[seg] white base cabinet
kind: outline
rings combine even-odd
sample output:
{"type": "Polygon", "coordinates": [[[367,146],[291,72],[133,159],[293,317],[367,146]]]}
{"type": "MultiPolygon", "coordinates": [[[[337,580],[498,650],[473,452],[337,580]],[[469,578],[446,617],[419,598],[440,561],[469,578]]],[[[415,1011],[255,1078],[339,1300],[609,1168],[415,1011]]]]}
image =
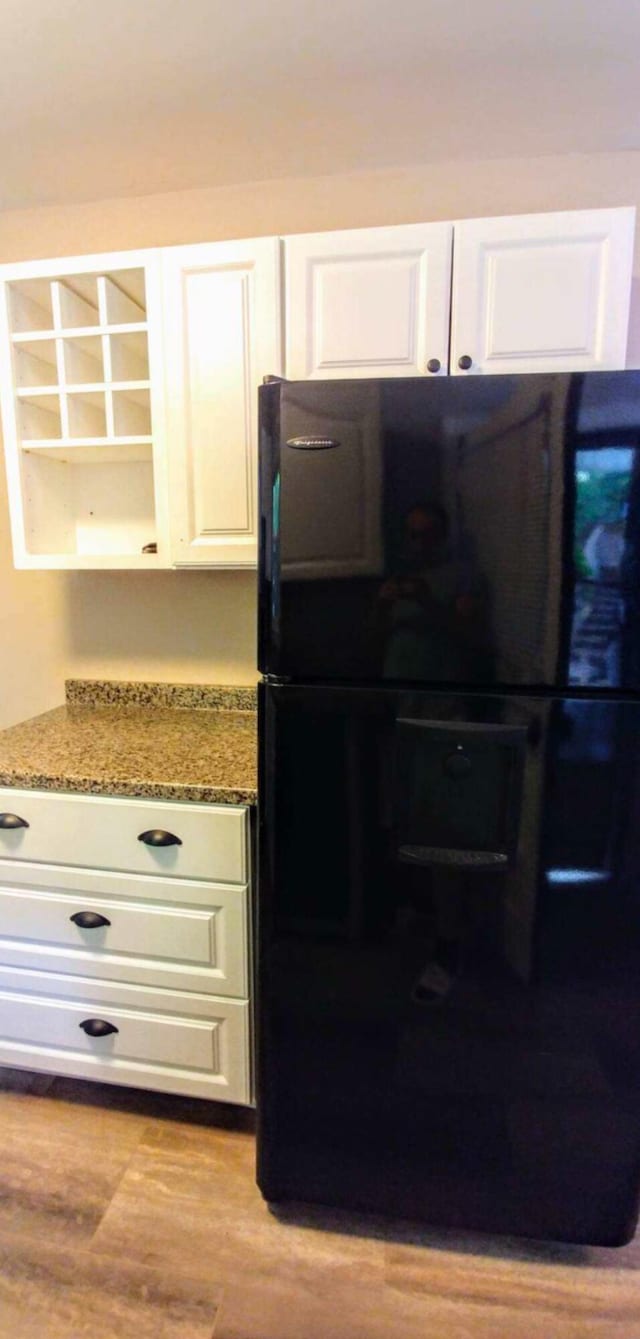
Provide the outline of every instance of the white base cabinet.
{"type": "Polygon", "coordinates": [[[0,1063],[245,1104],[252,1103],[251,1053],[249,829],[247,808],[0,789],[0,1063]],[[172,844],[156,844],[170,836],[172,844]],[[173,869],[166,863],[174,852],[173,869]]]}

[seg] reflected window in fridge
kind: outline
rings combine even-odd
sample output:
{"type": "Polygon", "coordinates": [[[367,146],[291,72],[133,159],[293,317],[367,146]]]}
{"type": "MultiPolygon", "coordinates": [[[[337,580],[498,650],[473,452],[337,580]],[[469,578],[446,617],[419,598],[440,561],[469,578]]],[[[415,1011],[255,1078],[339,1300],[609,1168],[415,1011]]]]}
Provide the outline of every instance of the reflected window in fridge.
{"type": "Polygon", "coordinates": [[[573,534],[573,559],[574,573],[569,682],[577,686],[616,687],[624,678],[625,633],[633,625],[637,595],[637,556],[633,553],[630,536],[634,534],[640,509],[640,452],[637,446],[608,444],[591,445],[574,453],[575,504],[573,534]]]}

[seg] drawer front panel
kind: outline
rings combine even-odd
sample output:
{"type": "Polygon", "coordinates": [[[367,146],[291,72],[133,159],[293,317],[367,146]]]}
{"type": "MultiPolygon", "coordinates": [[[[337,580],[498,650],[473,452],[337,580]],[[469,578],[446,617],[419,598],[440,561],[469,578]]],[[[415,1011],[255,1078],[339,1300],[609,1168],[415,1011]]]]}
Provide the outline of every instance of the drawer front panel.
{"type": "Polygon", "coordinates": [[[0,788],[0,813],[11,814],[28,826],[0,827],[0,855],[10,859],[103,868],[165,877],[172,876],[243,884],[247,879],[247,810],[241,807],[188,804],[94,796],[72,795],[0,788]],[[143,834],[161,832],[179,839],[175,844],[153,845],[139,839],[143,834]]]}
{"type": "Polygon", "coordinates": [[[0,860],[0,962],[18,967],[63,972],[185,991],[205,991],[244,999],[249,993],[249,890],[245,886],[117,873],[93,869],[73,869],[65,865],[35,865],[28,861],[0,860]],[[210,927],[210,960],[198,961],[192,929],[202,932],[202,921],[189,913],[201,911],[214,918],[210,927]],[[100,912],[112,925],[91,931],[77,927],[69,918],[82,909],[100,912]],[[177,957],[178,943],[161,932],[181,922],[190,957],[177,957]]]}
{"type": "Polygon", "coordinates": [[[155,906],[74,894],[52,893],[0,886],[0,961],[10,960],[37,967],[42,956],[52,949],[68,950],[66,961],[79,960],[71,970],[87,972],[89,962],[92,971],[109,976],[116,964],[129,978],[139,964],[143,970],[141,979],[154,975],[154,966],[166,962],[170,974],[162,979],[168,984],[182,984],[185,989],[193,988],[192,976],[203,968],[203,987],[220,994],[243,996],[247,993],[246,889],[211,886],[209,907],[155,906]],[[73,920],[73,916],[98,916],[109,924],[88,928],[73,920]]]}
{"type": "Polygon", "coordinates": [[[210,1000],[209,1017],[199,1018],[150,1013],[93,1000],[73,1000],[1,990],[0,995],[0,1061],[65,1073],[77,1073],[104,1080],[135,1084],[142,1075],[146,1080],[143,1085],[165,1091],[199,1092],[223,1100],[245,1103],[250,1100],[249,1075],[248,1004],[238,1001],[210,1000]],[[91,1036],[79,1025],[84,1022],[95,1026],[96,1020],[117,1029],[104,1036],[91,1036]]]}
{"type": "Polygon", "coordinates": [[[3,937],[21,937],[68,946],[138,954],[148,954],[153,957],[166,957],[213,965],[215,959],[216,911],[180,909],[175,910],[165,907],[140,907],[126,902],[116,903],[98,899],[20,892],[0,888],[0,930],[3,937]],[[73,916],[97,916],[107,923],[94,928],[88,928],[73,921],[73,916]]]}

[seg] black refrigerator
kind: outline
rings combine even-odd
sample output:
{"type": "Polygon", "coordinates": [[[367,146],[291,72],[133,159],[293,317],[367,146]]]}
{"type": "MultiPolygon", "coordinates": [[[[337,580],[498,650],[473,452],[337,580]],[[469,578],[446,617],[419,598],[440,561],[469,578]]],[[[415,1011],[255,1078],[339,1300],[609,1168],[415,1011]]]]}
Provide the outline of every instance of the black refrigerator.
{"type": "Polygon", "coordinates": [[[307,1201],[377,1212],[450,1227],[613,1245],[629,1240],[636,1222],[640,1176],[640,372],[280,382],[261,387],[260,730],[258,931],[258,1182],[267,1201],[307,1201]]]}

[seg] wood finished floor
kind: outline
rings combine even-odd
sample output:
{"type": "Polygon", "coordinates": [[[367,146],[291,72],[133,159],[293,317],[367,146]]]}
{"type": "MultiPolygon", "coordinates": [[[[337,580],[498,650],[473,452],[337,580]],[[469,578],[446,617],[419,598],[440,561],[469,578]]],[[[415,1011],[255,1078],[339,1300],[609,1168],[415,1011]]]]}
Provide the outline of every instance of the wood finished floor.
{"type": "Polygon", "coordinates": [[[303,1339],[503,1339],[640,1339],[640,1239],[620,1250],[558,1246],[422,1230],[407,1224],[293,1205],[274,1217],[254,1186],[253,1114],[236,1108],[0,1069],[0,1337],[15,1339],[303,1339]]]}

